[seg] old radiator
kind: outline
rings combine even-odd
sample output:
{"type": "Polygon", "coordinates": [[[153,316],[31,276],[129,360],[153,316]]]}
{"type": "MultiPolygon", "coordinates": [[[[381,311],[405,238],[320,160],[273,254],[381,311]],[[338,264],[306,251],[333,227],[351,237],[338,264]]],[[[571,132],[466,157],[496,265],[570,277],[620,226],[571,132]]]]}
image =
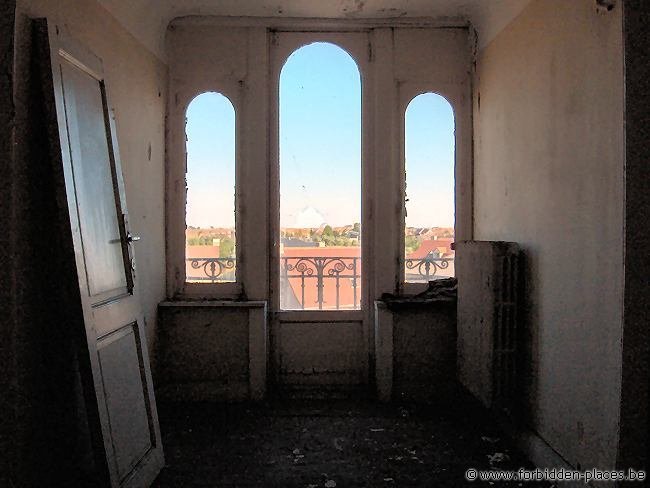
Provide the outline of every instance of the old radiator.
{"type": "Polygon", "coordinates": [[[484,241],[461,241],[456,243],[456,273],[458,281],[458,330],[457,349],[459,382],[488,408],[510,407],[516,395],[517,377],[518,322],[519,318],[518,302],[520,251],[517,243],[484,241]]]}

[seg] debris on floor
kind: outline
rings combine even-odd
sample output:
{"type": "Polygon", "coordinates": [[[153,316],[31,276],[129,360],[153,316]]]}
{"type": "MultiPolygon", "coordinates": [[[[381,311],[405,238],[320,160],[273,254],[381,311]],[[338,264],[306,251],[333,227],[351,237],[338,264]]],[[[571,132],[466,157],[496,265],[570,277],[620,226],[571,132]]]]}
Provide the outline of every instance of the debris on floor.
{"type": "MultiPolygon", "coordinates": [[[[179,487],[281,487],[285,488],[386,487],[441,487],[488,486],[488,482],[467,482],[464,475],[468,469],[487,470],[495,469],[512,470],[532,466],[508,442],[485,413],[470,406],[383,405],[372,402],[334,401],[302,401],[274,402],[266,405],[243,404],[158,404],[165,455],[167,464],[154,484],[156,488],[179,487]]],[[[516,482],[504,483],[498,486],[519,486],[516,482]]],[[[550,486],[527,482],[526,486],[550,486]]]]}

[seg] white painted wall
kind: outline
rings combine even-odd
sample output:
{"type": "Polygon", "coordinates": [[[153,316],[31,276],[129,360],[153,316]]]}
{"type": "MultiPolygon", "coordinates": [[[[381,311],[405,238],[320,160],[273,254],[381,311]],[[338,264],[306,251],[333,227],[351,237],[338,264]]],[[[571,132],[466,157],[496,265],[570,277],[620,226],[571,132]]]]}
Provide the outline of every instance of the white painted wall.
{"type": "Polygon", "coordinates": [[[118,140],[124,177],[132,233],[141,236],[142,240],[134,246],[137,265],[136,276],[143,304],[149,344],[154,340],[157,304],[165,298],[164,187],[164,127],[167,81],[167,66],[129,34],[96,0],[17,0],[17,22],[22,23],[28,17],[47,17],[59,25],[64,25],[71,37],[82,43],[103,61],[109,102],[115,113],[118,140]]]}
{"type": "Polygon", "coordinates": [[[574,466],[607,468],[615,466],[621,381],[621,331],[622,323],[624,162],[622,25],[621,5],[608,14],[597,13],[592,0],[535,0],[478,55],[474,97],[475,163],[475,239],[519,241],[529,260],[528,274],[533,378],[528,397],[532,427],[554,449],[574,466]]]}

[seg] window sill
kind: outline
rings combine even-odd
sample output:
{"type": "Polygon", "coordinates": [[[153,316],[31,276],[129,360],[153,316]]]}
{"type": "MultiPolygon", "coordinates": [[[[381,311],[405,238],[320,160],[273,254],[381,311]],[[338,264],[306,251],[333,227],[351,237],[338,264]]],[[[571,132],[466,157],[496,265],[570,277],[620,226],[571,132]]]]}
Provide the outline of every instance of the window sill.
{"type": "Polygon", "coordinates": [[[200,299],[192,300],[182,299],[180,300],[170,300],[159,303],[159,307],[202,307],[225,308],[266,308],[268,302],[264,301],[237,301],[218,299],[200,299]]]}
{"type": "Polygon", "coordinates": [[[210,283],[202,283],[186,282],[181,289],[174,296],[172,300],[187,301],[203,300],[226,301],[246,301],[243,292],[242,284],[238,282],[210,283]]]}

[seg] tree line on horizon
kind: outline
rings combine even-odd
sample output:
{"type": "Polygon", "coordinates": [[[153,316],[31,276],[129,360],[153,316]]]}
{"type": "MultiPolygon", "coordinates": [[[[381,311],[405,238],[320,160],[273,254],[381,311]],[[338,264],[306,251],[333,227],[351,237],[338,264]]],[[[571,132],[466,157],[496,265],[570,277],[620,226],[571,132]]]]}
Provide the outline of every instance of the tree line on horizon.
{"type": "MultiPolygon", "coordinates": [[[[296,239],[313,242],[322,243],[327,247],[337,246],[348,247],[358,246],[362,226],[358,222],[348,226],[335,228],[328,224],[318,228],[309,228],[299,229],[309,232],[293,232],[281,229],[281,237],[289,239],[296,239]]],[[[219,239],[220,257],[233,257],[235,247],[235,240],[228,235],[218,232],[208,232],[215,227],[205,228],[187,226],[188,230],[209,231],[204,234],[187,238],[186,242],[188,246],[205,245],[213,245],[213,239],[219,239]]],[[[424,228],[409,227],[405,228],[405,252],[412,253],[420,247],[422,240],[421,235],[417,235],[416,231],[420,229],[439,229],[441,233],[435,233],[436,237],[445,238],[453,238],[453,229],[437,227],[424,228]]]]}

